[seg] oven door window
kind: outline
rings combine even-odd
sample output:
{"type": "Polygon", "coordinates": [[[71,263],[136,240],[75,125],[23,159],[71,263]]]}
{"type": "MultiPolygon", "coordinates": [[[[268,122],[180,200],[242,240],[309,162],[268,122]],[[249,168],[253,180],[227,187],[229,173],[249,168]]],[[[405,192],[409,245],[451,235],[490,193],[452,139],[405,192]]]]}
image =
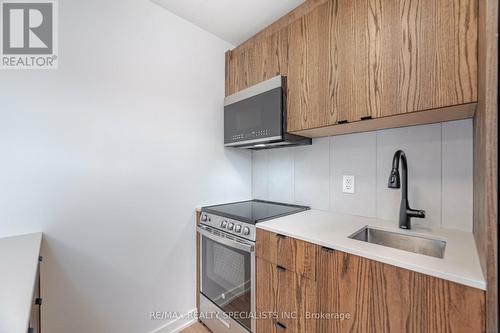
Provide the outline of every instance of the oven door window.
{"type": "Polygon", "coordinates": [[[233,318],[248,329],[251,330],[251,321],[250,317],[251,309],[251,254],[217,242],[202,236],[202,247],[201,292],[209,299],[225,312],[230,314],[233,318]],[[233,313],[237,313],[236,317],[233,313]]]}

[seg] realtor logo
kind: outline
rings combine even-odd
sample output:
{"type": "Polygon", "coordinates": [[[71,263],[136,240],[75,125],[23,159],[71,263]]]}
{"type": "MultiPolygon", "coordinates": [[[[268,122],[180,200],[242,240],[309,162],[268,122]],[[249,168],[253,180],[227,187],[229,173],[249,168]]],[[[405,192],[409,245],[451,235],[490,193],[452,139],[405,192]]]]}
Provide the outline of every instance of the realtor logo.
{"type": "Polygon", "coordinates": [[[1,63],[0,67],[3,69],[53,69],[57,68],[57,6],[56,0],[33,0],[29,1],[15,0],[0,0],[2,37],[1,50],[1,63]]]}

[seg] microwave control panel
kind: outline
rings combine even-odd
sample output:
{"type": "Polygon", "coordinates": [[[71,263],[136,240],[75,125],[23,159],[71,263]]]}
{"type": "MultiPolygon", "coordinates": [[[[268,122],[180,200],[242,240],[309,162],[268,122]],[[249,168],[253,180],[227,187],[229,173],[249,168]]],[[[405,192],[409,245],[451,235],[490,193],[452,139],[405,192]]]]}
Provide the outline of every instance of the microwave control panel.
{"type": "Polygon", "coordinates": [[[233,141],[245,141],[269,136],[271,132],[272,131],[268,129],[265,129],[261,130],[254,130],[248,133],[244,133],[233,135],[232,138],[233,141]]]}

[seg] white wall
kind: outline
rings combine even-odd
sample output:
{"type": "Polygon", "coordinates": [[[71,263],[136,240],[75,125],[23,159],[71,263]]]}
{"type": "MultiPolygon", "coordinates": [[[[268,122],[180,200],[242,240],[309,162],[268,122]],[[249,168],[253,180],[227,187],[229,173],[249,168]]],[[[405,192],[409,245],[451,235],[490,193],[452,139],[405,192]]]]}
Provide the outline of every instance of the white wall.
{"type": "Polygon", "coordinates": [[[168,322],[149,320],[149,311],[189,311],[195,307],[195,242],[194,209],[197,204],[245,199],[251,196],[251,154],[243,151],[231,151],[223,149],[224,52],[231,46],[148,1],[60,0],[60,63],[58,71],[0,71],[0,237],[41,230],[45,233],[43,275],[43,331],[49,333],[148,333],[168,322]]]}
{"type": "Polygon", "coordinates": [[[427,210],[426,220],[413,219],[413,223],[423,226],[451,228],[472,231],[472,183],[473,171],[472,120],[463,120],[444,123],[385,130],[315,139],[312,146],[287,148],[254,152],[252,189],[254,198],[303,204],[322,210],[328,210],[397,221],[401,194],[400,190],[387,189],[387,184],[394,152],[398,149],[403,149],[406,153],[409,165],[409,197],[411,208],[427,210]],[[346,194],[342,192],[342,175],[355,175],[355,194],[346,194]]]}

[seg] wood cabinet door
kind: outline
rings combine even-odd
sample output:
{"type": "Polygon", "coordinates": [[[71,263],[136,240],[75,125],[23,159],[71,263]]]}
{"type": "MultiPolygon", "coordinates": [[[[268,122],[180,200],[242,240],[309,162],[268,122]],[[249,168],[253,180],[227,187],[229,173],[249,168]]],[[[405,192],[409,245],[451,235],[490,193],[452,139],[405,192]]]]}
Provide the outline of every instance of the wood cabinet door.
{"type": "Polygon", "coordinates": [[[319,297],[318,308],[319,312],[330,317],[319,320],[318,324],[319,332],[329,333],[338,332],[369,332],[369,323],[367,318],[369,302],[368,264],[367,260],[360,257],[352,256],[345,254],[341,252],[322,248],[318,256],[318,261],[323,264],[318,270],[318,283],[319,297]]]}
{"type": "Polygon", "coordinates": [[[366,102],[368,98],[368,90],[369,74],[367,70],[367,56],[364,51],[367,47],[369,38],[366,23],[367,1],[333,0],[325,3],[292,24],[290,28],[289,47],[288,104],[288,131],[292,131],[320,127],[346,121],[354,121],[372,115],[369,106],[366,102]]]}
{"type": "Polygon", "coordinates": [[[285,28],[267,37],[262,37],[253,42],[247,49],[247,53],[249,78],[249,86],[251,86],[279,75],[287,76],[288,50],[288,28],[285,28]]]}
{"type": "Polygon", "coordinates": [[[226,96],[230,95],[236,92],[246,88],[249,86],[248,61],[247,57],[249,52],[244,48],[236,48],[233,50],[227,52],[226,57],[226,96]]]}
{"type": "Polygon", "coordinates": [[[233,50],[226,53],[226,96],[230,95],[234,93],[279,75],[287,76],[288,60],[288,26],[268,36],[263,36],[256,38],[233,50]]]}
{"type": "MultiPolygon", "coordinates": [[[[256,292],[256,302],[257,314],[266,313],[272,313],[276,317],[258,319],[257,322],[262,321],[256,326],[261,327],[270,327],[271,325],[278,331],[303,333],[316,332],[316,321],[312,316],[310,320],[307,315],[316,312],[317,294],[315,281],[311,280],[282,267],[257,257],[256,262],[257,275],[256,292]]],[[[256,333],[269,333],[266,331],[261,331],[256,333]]]]}
{"type": "MultiPolygon", "coordinates": [[[[277,323],[278,322],[274,319],[270,317],[264,317],[262,318],[258,318],[256,321],[256,333],[277,333],[277,329],[276,327],[277,323]]],[[[282,333],[283,332],[278,332],[278,333],[282,333]]]]}
{"type": "Polygon", "coordinates": [[[322,265],[318,272],[317,289],[319,298],[318,309],[321,314],[338,315],[336,319],[323,319],[318,322],[318,331],[323,333],[342,332],[484,332],[485,327],[484,316],[484,291],[360,257],[337,251],[322,249],[318,256],[318,260],[322,265]]]}
{"type": "Polygon", "coordinates": [[[370,117],[375,118],[472,102],[477,101],[477,0],[425,0],[403,1],[367,0],[330,0],[291,24],[289,31],[288,105],[287,130],[291,132],[331,125],[345,121],[354,122],[370,117]]]}
{"type": "Polygon", "coordinates": [[[331,86],[328,81],[329,74],[327,70],[334,68],[330,66],[328,55],[329,43],[327,42],[328,8],[330,4],[323,4],[294,22],[290,25],[289,34],[289,65],[287,83],[288,92],[287,97],[287,131],[294,131],[306,128],[312,128],[335,122],[337,118],[336,110],[331,107],[331,100],[329,93],[331,86]]]}

